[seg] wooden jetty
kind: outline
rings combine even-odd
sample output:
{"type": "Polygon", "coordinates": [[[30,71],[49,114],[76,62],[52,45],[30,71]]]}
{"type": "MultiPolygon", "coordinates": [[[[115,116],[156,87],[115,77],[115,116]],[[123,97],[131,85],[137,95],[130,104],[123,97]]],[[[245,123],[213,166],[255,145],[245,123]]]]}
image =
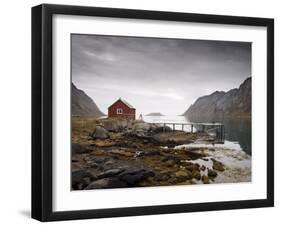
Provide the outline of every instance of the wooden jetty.
{"type": "Polygon", "coordinates": [[[192,133],[197,132],[205,132],[214,137],[217,142],[224,142],[225,138],[225,129],[224,124],[220,123],[195,123],[191,122],[187,123],[180,123],[168,122],[165,122],[161,123],[153,123],[156,124],[163,126],[163,132],[167,132],[166,131],[167,126],[171,128],[174,131],[188,131],[184,129],[190,128],[190,130],[188,130],[192,133]]]}

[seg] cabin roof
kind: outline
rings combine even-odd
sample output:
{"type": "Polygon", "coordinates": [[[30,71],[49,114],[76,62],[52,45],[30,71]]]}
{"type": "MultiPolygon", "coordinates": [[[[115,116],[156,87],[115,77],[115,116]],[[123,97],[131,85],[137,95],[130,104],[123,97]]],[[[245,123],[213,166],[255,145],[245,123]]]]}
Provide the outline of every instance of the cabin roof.
{"type": "Polygon", "coordinates": [[[118,100],[113,103],[113,104],[108,107],[108,108],[112,107],[115,103],[119,101],[123,102],[126,106],[132,109],[135,109],[133,106],[123,99],[121,98],[118,99],[118,100]]]}

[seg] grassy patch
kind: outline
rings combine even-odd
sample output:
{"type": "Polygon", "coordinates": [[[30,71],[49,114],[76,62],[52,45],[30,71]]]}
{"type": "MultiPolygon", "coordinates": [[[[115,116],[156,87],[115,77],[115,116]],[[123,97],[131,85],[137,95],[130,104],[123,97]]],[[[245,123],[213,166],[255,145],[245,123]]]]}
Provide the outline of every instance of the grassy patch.
{"type": "Polygon", "coordinates": [[[81,140],[80,139],[84,137],[89,135],[89,133],[93,132],[95,128],[98,121],[98,119],[94,117],[86,116],[72,116],[72,138],[72,142],[76,142],[81,140]]]}

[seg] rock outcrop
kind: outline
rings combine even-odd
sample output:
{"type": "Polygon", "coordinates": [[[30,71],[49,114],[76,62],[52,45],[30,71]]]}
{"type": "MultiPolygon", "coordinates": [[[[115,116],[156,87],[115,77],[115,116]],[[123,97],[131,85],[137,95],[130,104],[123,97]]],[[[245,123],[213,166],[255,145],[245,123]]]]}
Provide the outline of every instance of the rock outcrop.
{"type": "Polygon", "coordinates": [[[109,133],[103,126],[99,125],[97,125],[94,131],[91,135],[92,138],[97,139],[106,139],[110,137],[109,134],[109,133]]]}

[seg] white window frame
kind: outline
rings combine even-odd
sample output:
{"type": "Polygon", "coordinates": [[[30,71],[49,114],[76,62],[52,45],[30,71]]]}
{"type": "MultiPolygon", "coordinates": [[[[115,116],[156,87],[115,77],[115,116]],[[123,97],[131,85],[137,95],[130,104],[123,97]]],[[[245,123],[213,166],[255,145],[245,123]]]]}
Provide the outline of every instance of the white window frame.
{"type": "Polygon", "coordinates": [[[123,114],[123,109],[121,108],[117,108],[116,112],[118,113],[116,114],[123,114]]]}

